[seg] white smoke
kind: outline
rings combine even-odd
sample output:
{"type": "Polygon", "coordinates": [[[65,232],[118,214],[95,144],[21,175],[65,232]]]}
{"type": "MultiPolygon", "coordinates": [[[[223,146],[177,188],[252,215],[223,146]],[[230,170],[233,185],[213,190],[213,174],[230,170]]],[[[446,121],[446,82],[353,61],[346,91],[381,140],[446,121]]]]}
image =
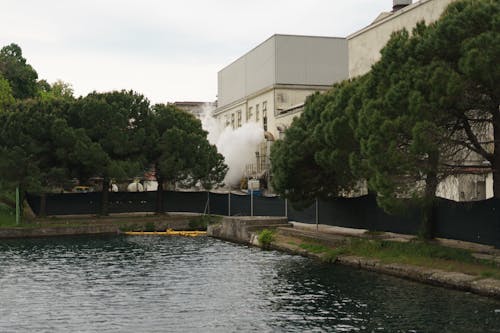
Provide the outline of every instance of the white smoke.
{"type": "Polygon", "coordinates": [[[225,163],[228,165],[229,169],[224,181],[227,186],[239,186],[241,178],[244,176],[246,164],[255,163],[255,153],[259,145],[264,138],[264,130],[256,123],[246,123],[242,126],[236,129],[229,127],[223,128],[212,116],[212,111],[207,106],[201,119],[203,129],[208,132],[208,139],[211,144],[215,144],[218,150],[225,158],[225,163]]]}

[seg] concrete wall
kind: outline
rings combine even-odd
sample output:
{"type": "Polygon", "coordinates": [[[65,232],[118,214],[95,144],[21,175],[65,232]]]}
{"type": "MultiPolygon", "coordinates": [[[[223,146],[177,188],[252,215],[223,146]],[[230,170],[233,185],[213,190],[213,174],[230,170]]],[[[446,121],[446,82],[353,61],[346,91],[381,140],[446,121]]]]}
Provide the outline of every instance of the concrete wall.
{"type": "Polygon", "coordinates": [[[281,84],[320,85],[331,85],[347,78],[348,74],[347,42],[344,38],[324,37],[296,36],[279,35],[275,36],[276,44],[276,83],[281,84]]]}
{"type": "Polygon", "coordinates": [[[221,223],[213,225],[209,225],[207,229],[207,234],[208,236],[245,244],[252,244],[253,237],[256,232],[265,228],[275,228],[281,226],[289,226],[287,217],[224,217],[221,222],[221,223]]]}
{"type": "Polygon", "coordinates": [[[437,20],[441,15],[446,7],[456,0],[422,0],[393,13],[359,31],[352,34],[347,37],[348,44],[349,64],[349,77],[351,78],[365,74],[370,70],[372,65],[380,59],[380,51],[386,44],[390,38],[392,32],[400,30],[404,28],[411,32],[418,22],[424,21],[428,24],[437,20]]]}
{"type": "Polygon", "coordinates": [[[218,102],[219,108],[223,108],[231,104],[278,84],[322,86],[329,85],[347,78],[348,74],[347,42],[344,38],[282,35],[274,35],[223,69],[218,74],[218,102]]]}

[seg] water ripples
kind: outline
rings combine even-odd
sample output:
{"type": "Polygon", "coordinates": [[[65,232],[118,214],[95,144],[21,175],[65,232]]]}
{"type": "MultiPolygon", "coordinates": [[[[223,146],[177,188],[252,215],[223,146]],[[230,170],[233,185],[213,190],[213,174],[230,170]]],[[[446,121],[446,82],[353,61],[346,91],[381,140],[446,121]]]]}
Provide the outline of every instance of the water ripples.
{"type": "Polygon", "coordinates": [[[75,237],[0,241],[0,332],[305,332],[500,332],[500,302],[468,294],[418,284],[394,278],[338,266],[322,264],[304,258],[232,244],[208,238],[142,237],[75,237]]]}

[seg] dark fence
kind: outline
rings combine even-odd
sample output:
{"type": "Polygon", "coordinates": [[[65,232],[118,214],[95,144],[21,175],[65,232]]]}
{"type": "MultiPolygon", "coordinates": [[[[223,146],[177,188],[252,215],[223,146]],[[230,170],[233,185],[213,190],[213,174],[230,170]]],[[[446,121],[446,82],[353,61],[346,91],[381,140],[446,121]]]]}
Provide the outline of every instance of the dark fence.
{"type": "MultiPolygon", "coordinates": [[[[167,212],[187,212],[237,216],[288,216],[289,220],[312,224],[316,223],[337,226],[409,234],[418,234],[420,220],[420,213],[418,209],[407,209],[404,215],[389,215],[377,206],[376,197],[366,196],[355,198],[339,198],[329,202],[319,201],[304,209],[298,211],[280,197],[263,197],[243,195],[201,192],[182,192],[164,191],[164,207],[167,212]]],[[[500,200],[496,199],[465,203],[439,199],[436,209],[436,226],[435,233],[437,237],[454,239],[492,245],[500,248],[500,200]]],[[[101,193],[67,193],[63,194],[46,194],[46,215],[98,214],[101,206],[101,193]]],[[[139,212],[151,212],[155,211],[156,192],[142,192],[136,193],[121,192],[117,193],[109,193],[109,212],[114,213],[139,212]]],[[[40,213],[41,196],[28,195],[27,199],[36,215],[40,213]]]]}

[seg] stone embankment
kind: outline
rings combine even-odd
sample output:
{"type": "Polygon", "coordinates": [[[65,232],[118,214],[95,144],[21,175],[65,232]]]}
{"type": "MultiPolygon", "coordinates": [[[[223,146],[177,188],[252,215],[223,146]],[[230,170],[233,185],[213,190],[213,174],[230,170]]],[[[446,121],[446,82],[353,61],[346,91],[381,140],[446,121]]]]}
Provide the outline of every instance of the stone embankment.
{"type": "Polygon", "coordinates": [[[45,218],[46,219],[38,218],[30,222],[19,227],[0,228],[0,238],[16,238],[37,237],[58,236],[81,235],[110,234],[114,234],[118,233],[123,229],[143,228],[154,225],[155,230],[165,230],[169,228],[176,230],[190,230],[189,223],[192,219],[198,217],[200,214],[169,213],[164,215],[140,214],[116,214],[104,217],[88,216],[65,216],[45,218]]]}
{"type": "MultiPolygon", "coordinates": [[[[222,219],[220,223],[208,227],[208,235],[213,237],[256,246],[261,246],[258,241],[258,232],[264,228],[276,230],[276,236],[269,248],[322,260],[332,258],[325,258],[325,253],[313,253],[302,248],[290,240],[297,239],[309,241],[331,247],[340,246],[348,242],[350,237],[361,237],[365,231],[333,227],[326,230],[325,226],[319,227],[297,223],[287,223],[286,218],[264,217],[230,217],[222,219]]],[[[379,260],[347,255],[338,255],[334,261],[336,263],[386,274],[429,284],[471,292],[500,299],[500,280],[461,273],[404,264],[383,263],[379,260]]],[[[395,241],[408,241],[409,236],[402,235],[388,234],[387,237],[395,241]]],[[[447,245],[451,245],[448,240],[447,245]]]]}

